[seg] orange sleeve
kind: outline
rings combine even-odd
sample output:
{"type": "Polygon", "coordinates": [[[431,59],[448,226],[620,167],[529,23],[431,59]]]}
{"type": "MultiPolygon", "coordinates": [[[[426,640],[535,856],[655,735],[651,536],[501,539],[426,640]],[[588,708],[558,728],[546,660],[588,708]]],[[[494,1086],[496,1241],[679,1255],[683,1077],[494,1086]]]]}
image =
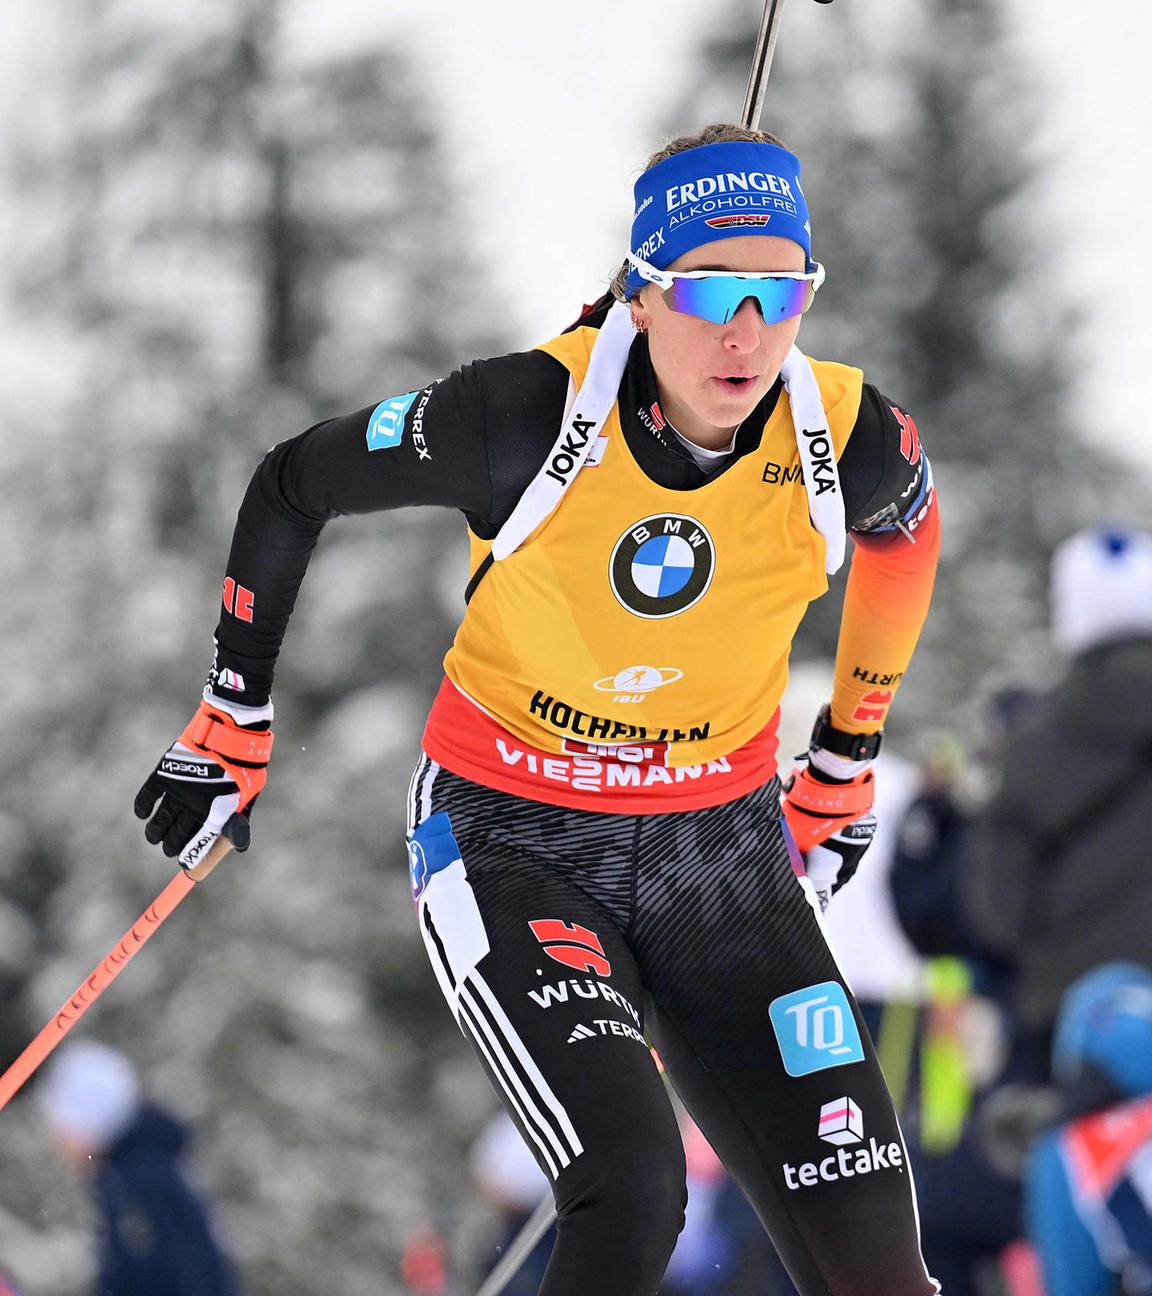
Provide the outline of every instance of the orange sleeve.
{"type": "Polygon", "coordinates": [[[873,733],[882,727],[901,679],[909,663],[930,604],[940,546],[940,520],[934,491],[926,511],[916,524],[915,532],[900,530],[876,536],[853,532],[854,554],[846,588],[831,702],[831,722],[836,728],[853,733],[873,733]]]}

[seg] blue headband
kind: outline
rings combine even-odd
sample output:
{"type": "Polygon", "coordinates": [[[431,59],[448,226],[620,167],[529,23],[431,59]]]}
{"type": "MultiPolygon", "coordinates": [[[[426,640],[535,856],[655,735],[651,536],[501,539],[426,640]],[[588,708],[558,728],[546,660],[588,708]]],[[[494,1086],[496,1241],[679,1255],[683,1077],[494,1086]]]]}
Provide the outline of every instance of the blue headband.
{"type": "MultiPolygon", "coordinates": [[[[675,154],[643,173],[635,183],[635,210],[631,238],[632,253],[660,270],[699,245],[727,237],[765,234],[789,239],[804,248],[807,271],[812,272],[811,237],[807,206],[800,184],[800,165],[795,155],[779,146],[757,142],[726,142],[706,145],[675,154]]],[[[639,291],[645,282],[633,268],[625,285],[629,297],[639,291]]]]}

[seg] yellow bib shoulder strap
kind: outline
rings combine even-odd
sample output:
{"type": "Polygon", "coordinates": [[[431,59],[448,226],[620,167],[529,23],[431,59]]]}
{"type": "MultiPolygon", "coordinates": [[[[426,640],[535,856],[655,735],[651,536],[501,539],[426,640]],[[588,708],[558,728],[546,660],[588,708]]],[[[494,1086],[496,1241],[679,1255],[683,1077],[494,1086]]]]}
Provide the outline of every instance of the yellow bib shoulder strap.
{"type": "MultiPolygon", "coordinates": [[[[491,553],[495,562],[513,553],[536,528],[549,517],[585,462],[594,445],[597,429],[602,426],[616,404],[619,388],[635,336],[628,307],[617,301],[596,334],[582,379],[568,415],[562,421],[557,439],[542,465],[493,541],[491,553]]],[[[586,345],[587,339],[579,336],[592,330],[577,330],[578,345],[586,345]]]]}

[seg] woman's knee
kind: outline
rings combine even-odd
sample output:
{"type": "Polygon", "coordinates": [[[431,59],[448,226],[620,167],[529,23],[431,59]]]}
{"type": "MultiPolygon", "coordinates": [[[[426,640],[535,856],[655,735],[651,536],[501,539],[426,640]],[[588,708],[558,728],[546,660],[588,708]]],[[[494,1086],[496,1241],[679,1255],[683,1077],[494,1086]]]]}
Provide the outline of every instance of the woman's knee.
{"type": "Polygon", "coordinates": [[[593,1175],[584,1176],[573,1192],[557,1205],[561,1224],[574,1219],[596,1220],[598,1230],[637,1242],[642,1238],[670,1252],[683,1225],[687,1195],[682,1148],[671,1154],[649,1153],[608,1158],[593,1175]]]}

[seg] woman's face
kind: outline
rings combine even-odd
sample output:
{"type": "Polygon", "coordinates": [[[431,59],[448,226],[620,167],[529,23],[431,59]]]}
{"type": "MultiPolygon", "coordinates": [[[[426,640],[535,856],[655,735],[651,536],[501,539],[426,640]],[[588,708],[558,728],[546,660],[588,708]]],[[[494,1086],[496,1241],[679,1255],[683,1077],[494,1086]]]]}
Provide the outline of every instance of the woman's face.
{"type": "MultiPolygon", "coordinates": [[[[801,316],[766,325],[755,302],[747,299],[727,324],[717,324],[668,308],[657,285],[646,284],[632,303],[633,321],[648,332],[650,353],[664,415],[683,436],[702,446],[715,449],[728,444],[734,429],[747,417],[777,379],[784,360],[797,337],[801,316]]],[[[799,245],[785,238],[756,235],[728,238],[705,244],[681,256],[667,268],[672,271],[713,270],[756,272],[804,272],[806,255],[799,245]]]]}

